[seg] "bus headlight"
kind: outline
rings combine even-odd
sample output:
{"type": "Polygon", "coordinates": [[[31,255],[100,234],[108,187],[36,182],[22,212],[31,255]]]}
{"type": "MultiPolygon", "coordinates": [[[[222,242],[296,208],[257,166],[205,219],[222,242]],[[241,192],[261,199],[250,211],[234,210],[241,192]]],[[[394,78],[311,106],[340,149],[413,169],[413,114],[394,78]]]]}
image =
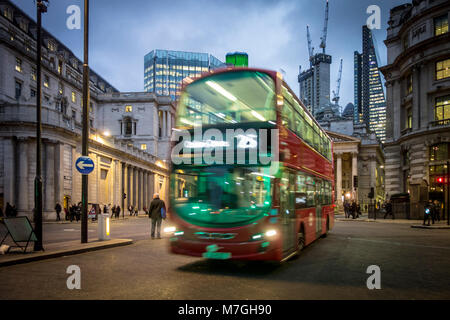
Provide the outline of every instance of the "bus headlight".
{"type": "Polygon", "coordinates": [[[176,227],[172,226],[164,228],[164,232],[167,233],[172,233],[176,231],[176,227]]]}
{"type": "Polygon", "coordinates": [[[267,237],[272,237],[276,235],[277,233],[277,231],[273,229],[269,230],[265,233],[266,238],[267,237]]]}

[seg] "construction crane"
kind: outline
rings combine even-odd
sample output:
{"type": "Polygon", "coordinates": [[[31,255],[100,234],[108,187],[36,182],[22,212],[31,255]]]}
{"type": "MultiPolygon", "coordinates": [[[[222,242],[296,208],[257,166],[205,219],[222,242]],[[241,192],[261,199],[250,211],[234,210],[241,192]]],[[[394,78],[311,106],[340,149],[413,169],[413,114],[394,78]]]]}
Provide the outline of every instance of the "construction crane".
{"type": "Polygon", "coordinates": [[[309,25],[307,25],[307,34],[308,50],[309,54],[310,68],[312,65],[312,61],[314,53],[314,47],[312,47],[312,43],[309,29],[309,25]]]}
{"type": "Polygon", "coordinates": [[[325,14],[325,20],[324,25],[323,34],[321,38],[321,42],[320,47],[321,48],[323,49],[323,53],[325,53],[326,41],[327,34],[328,18],[329,5],[328,0],[327,0],[325,14]]]}
{"type": "Polygon", "coordinates": [[[343,59],[340,60],[340,65],[339,70],[337,82],[337,88],[335,92],[333,89],[333,97],[332,101],[335,102],[335,105],[338,106],[339,98],[339,94],[341,83],[342,71],[342,67],[343,59]]]}

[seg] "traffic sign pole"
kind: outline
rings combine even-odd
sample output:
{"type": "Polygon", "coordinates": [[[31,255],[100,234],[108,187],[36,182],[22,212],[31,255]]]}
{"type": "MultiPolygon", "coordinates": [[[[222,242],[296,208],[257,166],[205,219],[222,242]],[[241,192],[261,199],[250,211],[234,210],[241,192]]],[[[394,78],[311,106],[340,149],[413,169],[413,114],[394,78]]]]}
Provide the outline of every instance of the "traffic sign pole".
{"type": "MultiPolygon", "coordinates": [[[[89,16],[89,0],[84,0],[84,53],[83,76],[83,119],[82,142],[82,156],[88,156],[89,123],[89,76],[88,53],[88,38],[89,16]]],[[[88,209],[87,210],[88,202],[88,178],[87,174],[82,174],[82,203],[81,226],[81,243],[88,243],[88,221],[87,217],[88,209]]]]}

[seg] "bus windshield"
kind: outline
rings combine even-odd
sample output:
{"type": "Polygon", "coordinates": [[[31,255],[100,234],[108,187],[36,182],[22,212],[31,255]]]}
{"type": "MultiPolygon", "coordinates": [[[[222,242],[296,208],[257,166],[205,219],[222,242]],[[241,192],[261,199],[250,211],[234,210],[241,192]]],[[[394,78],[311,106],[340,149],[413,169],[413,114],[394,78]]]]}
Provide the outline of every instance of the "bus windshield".
{"type": "Polygon", "coordinates": [[[269,211],[271,204],[271,184],[274,177],[269,175],[269,167],[248,167],[214,166],[212,167],[192,167],[180,169],[176,169],[171,178],[173,189],[172,196],[175,209],[182,218],[190,222],[207,226],[228,226],[243,225],[262,216],[269,211]]]}
{"type": "Polygon", "coordinates": [[[237,123],[261,121],[276,121],[275,98],[275,85],[273,79],[267,74],[262,72],[242,70],[215,74],[200,79],[188,85],[182,94],[177,110],[177,121],[176,125],[179,127],[191,127],[203,124],[230,123],[237,123]]]}

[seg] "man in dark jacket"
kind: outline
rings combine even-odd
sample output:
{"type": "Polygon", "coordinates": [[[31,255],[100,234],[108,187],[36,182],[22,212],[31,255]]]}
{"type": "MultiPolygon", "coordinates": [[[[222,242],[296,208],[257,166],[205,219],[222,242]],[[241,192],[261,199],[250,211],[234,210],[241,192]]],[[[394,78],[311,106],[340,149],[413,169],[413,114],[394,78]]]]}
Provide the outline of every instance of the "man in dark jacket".
{"type": "Polygon", "coordinates": [[[151,238],[155,240],[155,226],[156,224],[157,234],[157,239],[161,239],[160,231],[161,229],[161,225],[162,219],[161,210],[163,207],[165,211],[166,210],[164,201],[159,198],[159,194],[155,193],[153,196],[153,199],[150,205],[149,212],[149,219],[150,217],[152,221],[151,234],[151,238]]]}
{"type": "Polygon", "coordinates": [[[60,214],[62,210],[62,208],[60,204],[59,203],[58,201],[55,206],[55,210],[57,215],[56,221],[60,221],[61,220],[60,215],[60,214]]]}

